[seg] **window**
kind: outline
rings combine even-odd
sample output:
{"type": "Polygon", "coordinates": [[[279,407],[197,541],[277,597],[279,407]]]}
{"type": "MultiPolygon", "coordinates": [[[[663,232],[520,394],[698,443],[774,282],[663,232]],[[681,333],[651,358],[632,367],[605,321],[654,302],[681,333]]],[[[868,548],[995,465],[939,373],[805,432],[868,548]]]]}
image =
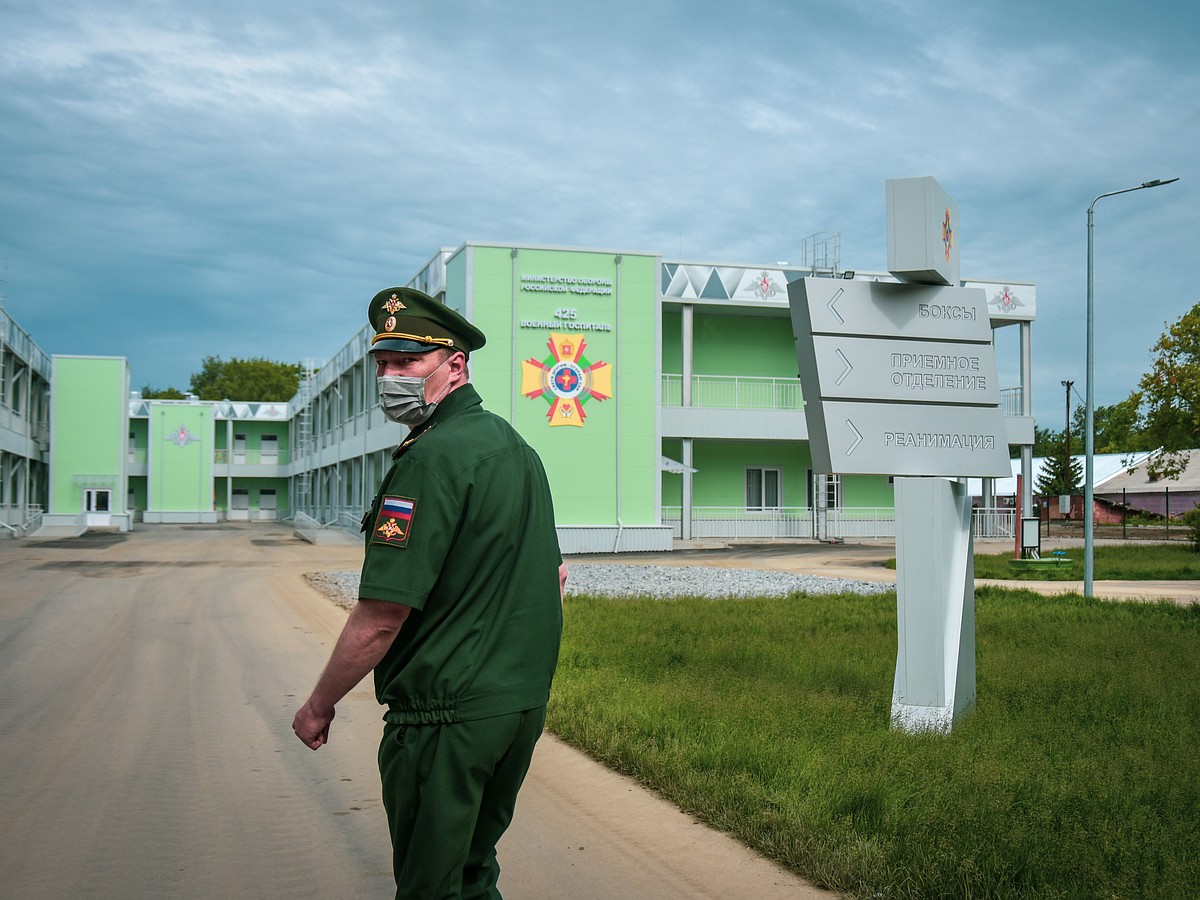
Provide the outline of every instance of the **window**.
{"type": "Polygon", "coordinates": [[[264,488],[259,490],[259,507],[263,510],[273,510],[277,509],[277,498],[275,489],[268,489],[264,488]]]}
{"type": "Polygon", "coordinates": [[[260,439],[261,455],[264,461],[274,462],[278,457],[278,436],[273,434],[263,434],[260,439]]]}
{"type": "Polygon", "coordinates": [[[235,510],[242,510],[249,509],[249,494],[248,490],[235,488],[232,492],[231,503],[231,508],[235,510]]]}
{"type": "Polygon", "coordinates": [[[777,468],[746,468],[745,473],[745,504],[747,509],[776,509],[780,507],[782,494],[781,487],[781,470],[777,468]]]}
{"type": "Polygon", "coordinates": [[[808,486],[808,508],[815,508],[817,500],[817,480],[823,480],[824,484],[825,499],[824,503],[825,507],[831,509],[840,508],[842,504],[842,493],[840,476],[834,475],[817,475],[810,469],[807,474],[808,486]]]}

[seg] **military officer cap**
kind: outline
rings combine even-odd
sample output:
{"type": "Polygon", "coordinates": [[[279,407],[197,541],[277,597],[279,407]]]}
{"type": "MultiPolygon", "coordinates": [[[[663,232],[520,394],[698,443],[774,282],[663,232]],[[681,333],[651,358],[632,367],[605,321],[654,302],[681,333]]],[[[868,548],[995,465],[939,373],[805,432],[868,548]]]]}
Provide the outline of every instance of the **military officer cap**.
{"type": "Polygon", "coordinates": [[[394,287],[378,292],[369,304],[368,319],[376,333],[371,342],[370,351],[382,350],[421,353],[440,348],[450,348],[468,355],[485,344],[485,335],[456,311],[422,292],[411,288],[394,287]]]}

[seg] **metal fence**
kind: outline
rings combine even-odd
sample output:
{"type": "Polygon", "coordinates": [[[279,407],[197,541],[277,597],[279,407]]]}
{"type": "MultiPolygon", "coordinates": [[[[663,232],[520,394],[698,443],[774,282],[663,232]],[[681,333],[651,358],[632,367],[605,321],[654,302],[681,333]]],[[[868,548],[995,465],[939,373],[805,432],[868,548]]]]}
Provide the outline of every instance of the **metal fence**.
{"type": "Polygon", "coordinates": [[[320,522],[303,512],[296,511],[292,518],[295,534],[310,543],[317,543],[317,534],[322,528],[320,522]]]}
{"type": "Polygon", "coordinates": [[[1186,513],[1200,505],[1200,491],[1181,489],[1172,490],[1168,484],[1158,491],[1146,491],[1096,492],[1095,499],[1098,503],[1095,513],[1097,521],[1102,524],[1115,524],[1136,517],[1159,517],[1165,521],[1178,520],[1186,513]]]}
{"type": "Polygon", "coordinates": [[[1015,539],[1016,530],[1016,512],[1014,508],[1002,507],[987,508],[980,507],[973,509],[973,533],[976,538],[1006,538],[1015,539]]]}
{"type": "MultiPolygon", "coordinates": [[[[691,534],[694,539],[755,539],[816,538],[813,509],[806,507],[783,507],[768,509],[750,509],[743,507],[692,507],[691,534]]],[[[891,507],[845,507],[826,510],[826,537],[832,539],[895,539],[895,510],[891,507]]],[[[976,508],[973,512],[973,533],[976,538],[1013,538],[1015,534],[1015,510],[1008,508],[976,508]]],[[[672,528],[675,539],[682,538],[682,509],[677,506],[662,507],[662,524],[672,528]]]]}

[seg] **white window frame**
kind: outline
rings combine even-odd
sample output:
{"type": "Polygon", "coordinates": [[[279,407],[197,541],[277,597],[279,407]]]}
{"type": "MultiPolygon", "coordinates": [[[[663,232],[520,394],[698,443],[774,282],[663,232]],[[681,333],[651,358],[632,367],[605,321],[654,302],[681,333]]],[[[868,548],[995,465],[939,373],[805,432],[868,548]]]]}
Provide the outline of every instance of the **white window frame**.
{"type": "Polygon", "coordinates": [[[781,467],[763,466],[747,466],[744,471],[744,495],[746,509],[759,511],[778,509],[783,506],[783,471],[781,467]],[[774,498],[768,497],[768,474],[773,474],[775,483],[774,498]],[[751,482],[752,474],[757,476],[757,498],[752,497],[752,486],[751,482]],[[771,498],[775,502],[768,502],[771,498]]]}
{"type": "MultiPolygon", "coordinates": [[[[841,509],[843,505],[843,488],[841,476],[837,475],[826,475],[826,509],[841,509]]],[[[811,509],[816,508],[816,498],[815,489],[816,473],[811,469],[807,469],[807,506],[811,509]]]]}

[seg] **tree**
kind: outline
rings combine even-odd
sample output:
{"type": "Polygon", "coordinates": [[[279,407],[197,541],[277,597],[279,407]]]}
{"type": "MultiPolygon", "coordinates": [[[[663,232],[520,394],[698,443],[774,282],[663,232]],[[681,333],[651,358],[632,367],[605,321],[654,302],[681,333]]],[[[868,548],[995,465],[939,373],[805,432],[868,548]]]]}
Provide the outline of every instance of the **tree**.
{"type": "Polygon", "coordinates": [[[1036,492],[1043,496],[1053,496],[1070,495],[1076,493],[1083,476],[1082,464],[1077,457],[1068,457],[1066,443],[1060,436],[1056,444],[1047,455],[1046,463],[1035,484],[1036,492]]]}
{"type": "Polygon", "coordinates": [[[186,399],[186,395],[174,387],[170,386],[164,389],[157,389],[146,385],[141,388],[141,397],[146,400],[160,399],[163,400],[181,400],[186,399]]]}
{"type": "Polygon", "coordinates": [[[225,361],[218,357],[209,356],[204,359],[201,371],[192,375],[191,390],[202,400],[268,401],[277,402],[289,401],[298,389],[302,368],[299,364],[280,363],[258,358],[244,360],[235,358],[225,361]]]}
{"type": "Polygon", "coordinates": [[[1200,302],[1167,329],[1151,349],[1154,356],[1151,370],[1143,376],[1139,384],[1142,401],[1144,405],[1143,431],[1151,447],[1162,446],[1165,452],[1148,463],[1148,472],[1152,478],[1177,478],[1188,465],[1185,451],[1200,446],[1200,302]]]}
{"type": "Polygon", "coordinates": [[[1033,457],[1048,457],[1063,443],[1063,436],[1061,432],[1035,425],[1035,438],[1032,451],[1033,457]]]}
{"type": "MultiPolygon", "coordinates": [[[[1157,446],[1142,431],[1140,419],[1141,395],[1136,391],[1124,400],[1109,406],[1098,406],[1093,410],[1094,433],[1094,449],[1096,453],[1123,453],[1153,449],[1157,446]]],[[[1085,406],[1080,405],[1075,408],[1072,417],[1073,441],[1078,440],[1079,451],[1083,451],[1086,422],[1085,406]]]]}

